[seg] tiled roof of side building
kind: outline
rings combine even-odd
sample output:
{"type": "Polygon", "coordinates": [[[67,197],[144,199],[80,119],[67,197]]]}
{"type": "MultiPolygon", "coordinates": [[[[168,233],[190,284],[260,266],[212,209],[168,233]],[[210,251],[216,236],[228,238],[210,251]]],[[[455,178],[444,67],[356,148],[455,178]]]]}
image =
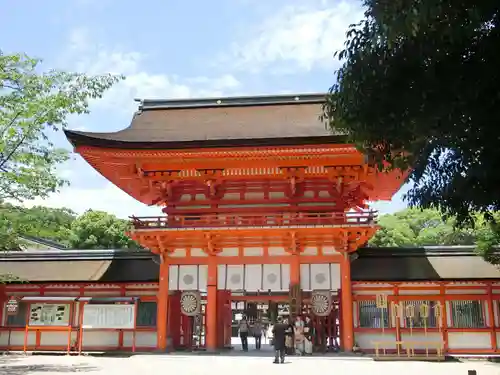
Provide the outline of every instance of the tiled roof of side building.
{"type": "MultiPolygon", "coordinates": [[[[157,282],[159,275],[159,262],[157,257],[146,251],[112,250],[68,250],[64,251],[8,253],[0,254],[0,274],[11,274],[25,281],[36,282],[83,282],[87,281],[114,282],[157,282]]],[[[352,262],[351,276],[353,281],[419,281],[500,279],[500,272],[497,267],[485,261],[473,252],[474,247],[429,247],[425,248],[370,248],[360,249],[358,256],[352,262]]]]}
{"type": "Polygon", "coordinates": [[[142,100],[128,128],[114,133],[95,133],[67,130],[66,135],[74,146],[87,145],[114,148],[132,148],[177,149],[184,148],[246,146],[280,146],[300,144],[310,144],[343,143],[345,137],[333,133],[320,118],[326,94],[305,94],[303,95],[269,96],[177,100],[142,100]]]}

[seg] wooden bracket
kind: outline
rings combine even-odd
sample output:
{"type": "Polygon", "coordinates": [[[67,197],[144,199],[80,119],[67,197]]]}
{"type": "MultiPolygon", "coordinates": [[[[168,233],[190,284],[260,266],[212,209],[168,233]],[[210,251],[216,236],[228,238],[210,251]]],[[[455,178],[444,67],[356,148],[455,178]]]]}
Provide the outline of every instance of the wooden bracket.
{"type": "Polygon", "coordinates": [[[156,240],[158,244],[158,247],[160,254],[165,254],[163,255],[172,254],[174,251],[174,249],[168,247],[165,243],[163,239],[160,235],[156,235],[156,240]]]}
{"type": "Polygon", "coordinates": [[[221,186],[221,181],[217,179],[209,179],[205,181],[205,183],[209,189],[208,194],[208,198],[213,199],[218,197],[219,190],[220,184],[221,186]]]}
{"type": "Polygon", "coordinates": [[[289,197],[293,197],[297,195],[297,185],[303,182],[305,178],[305,174],[307,167],[280,167],[279,169],[282,174],[289,180],[290,184],[290,192],[289,197]]]}
{"type": "Polygon", "coordinates": [[[205,233],[206,247],[205,251],[207,255],[212,256],[216,255],[222,251],[222,249],[218,248],[215,244],[215,237],[213,234],[209,233],[205,233]]]}
{"type": "Polygon", "coordinates": [[[301,253],[302,251],[300,242],[296,232],[292,230],[289,234],[290,240],[289,245],[286,249],[286,251],[293,255],[297,255],[301,253]]]}
{"type": "Polygon", "coordinates": [[[327,176],[330,181],[334,183],[338,184],[338,180],[341,179],[341,183],[362,180],[364,180],[363,169],[362,165],[354,165],[352,166],[326,166],[324,167],[327,172],[327,176]]]}

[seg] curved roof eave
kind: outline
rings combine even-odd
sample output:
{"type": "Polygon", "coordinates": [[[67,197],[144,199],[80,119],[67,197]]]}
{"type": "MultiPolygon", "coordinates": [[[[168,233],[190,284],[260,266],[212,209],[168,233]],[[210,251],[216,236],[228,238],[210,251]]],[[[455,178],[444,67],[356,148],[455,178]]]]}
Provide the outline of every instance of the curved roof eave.
{"type": "Polygon", "coordinates": [[[68,140],[75,148],[81,146],[90,146],[103,148],[126,149],[177,149],[210,148],[241,147],[252,147],[308,145],[347,143],[347,137],[342,135],[302,137],[266,138],[230,139],[195,140],[189,141],[127,141],[120,139],[116,139],[112,137],[115,133],[94,133],[69,130],[65,130],[64,132],[68,140]]]}

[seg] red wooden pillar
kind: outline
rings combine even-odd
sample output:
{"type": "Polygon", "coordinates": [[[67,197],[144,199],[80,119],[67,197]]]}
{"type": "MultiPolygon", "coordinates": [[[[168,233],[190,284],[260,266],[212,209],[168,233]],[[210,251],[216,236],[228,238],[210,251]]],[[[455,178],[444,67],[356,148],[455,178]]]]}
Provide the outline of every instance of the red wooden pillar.
{"type": "Polygon", "coordinates": [[[5,285],[0,285],[0,324],[1,326],[4,322],[4,318],[3,314],[4,310],[4,306],[8,299],[5,289],[5,285]]]}
{"type": "MultiPolygon", "coordinates": [[[[217,299],[218,309],[217,309],[219,316],[217,323],[218,323],[217,332],[217,348],[225,348],[228,344],[228,333],[230,332],[231,328],[232,311],[231,310],[231,292],[226,290],[219,290],[217,299]]],[[[229,339],[229,346],[230,344],[230,337],[229,339]]]]}
{"type": "Polygon", "coordinates": [[[167,347],[168,322],[168,314],[169,280],[169,267],[168,262],[162,261],[160,265],[160,269],[159,286],[157,296],[157,349],[161,351],[166,351],[167,347]]]}
{"type": "Polygon", "coordinates": [[[208,267],[207,290],[206,320],[206,351],[216,351],[217,349],[218,338],[217,325],[217,264],[215,260],[215,256],[211,255],[209,260],[208,267]]]}
{"type": "Polygon", "coordinates": [[[351,352],[354,345],[354,332],[353,307],[351,277],[351,270],[350,257],[348,253],[344,253],[343,256],[341,266],[341,300],[342,318],[341,325],[342,329],[341,334],[341,348],[347,352],[351,352]]]}
{"type": "Polygon", "coordinates": [[[181,292],[177,292],[169,297],[169,310],[168,331],[172,338],[172,345],[174,349],[180,348],[181,344],[181,331],[182,327],[181,320],[180,294],[181,292]]]}

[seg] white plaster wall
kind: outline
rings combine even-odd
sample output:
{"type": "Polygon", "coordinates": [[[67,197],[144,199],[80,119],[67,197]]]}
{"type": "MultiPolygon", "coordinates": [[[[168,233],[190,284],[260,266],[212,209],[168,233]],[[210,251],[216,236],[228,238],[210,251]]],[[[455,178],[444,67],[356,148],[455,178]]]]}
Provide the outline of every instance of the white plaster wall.
{"type": "Polygon", "coordinates": [[[208,265],[169,265],[169,290],[199,290],[203,292],[207,291],[207,283],[208,265]]]}
{"type": "MultiPolygon", "coordinates": [[[[433,344],[428,346],[428,348],[433,351],[436,350],[436,344],[440,343],[441,347],[443,347],[443,340],[442,333],[434,332],[429,332],[426,334],[423,332],[414,332],[411,334],[407,332],[401,332],[401,341],[413,341],[413,349],[426,349],[425,341],[433,344]]],[[[407,346],[403,344],[403,347],[406,348],[407,346]]]]}
{"type": "Polygon", "coordinates": [[[50,289],[46,289],[44,293],[44,297],[54,296],[55,297],[77,297],[81,294],[80,293],[78,290],[70,291],[50,291],[50,289]]]}
{"type": "Polygon", "coordinates": [[[121,296],[121,292],[118,288],[117,290],[109,290],[105,291],[91,290],[85,291],[84,296],[91,297],[117,297],[121,296]]]}
{"type": "Polygon", "coordinates": [[[86,350],[93,348],[91,347],[102,348],[108,347],[117,349],[119,342],[119,335],[118,331],[99,331],[83,330],[82,350],[86,350]]]}
{"type": "MultiPolygon", "coordinates": [[[[56,346],[67,347],[68,343],[68,339],[69,333],[67,332],[41,332],[40,339],[40,345],[42,349],[45,346],[56,346]]],[[[76,343],[76,332],[71,332],[71,341],[76,343]]]]}
{"type": "Polygon", "coordinates": [[[289,289],[290,277],[290,264],[259,264],[255,265],[218,265],[218,290],[246,291],[250,292],[265,291],[286,291],[289,289]]]}
{"type": "MultiPolygon", "coordinates": [[[[22,347],[24,344],[24,340],[25,330],[21,331],[12,331],[9,338],[9,331],[2,331],[0,334],[0,346],[17,346],[22,347]]],[[[28,333],[28,345],[33,347],[36,343],[36,334],[33,330],[28,333]]]]}
{"type": "Polygon", "coordinates": [[[425,295],[426,297],[427,298],[432,300],[433,298],[436,299],[439,297],[439,291],[437,290],[411,290],[399,289],[399,295],[425,295]],[[436,297],[431,297],[434,296],[436,297]]]}
{"type": "Polygon", "coordinates": [[[155,296],[157,295],[157,291],[155,290],[145,290],[141,291],[127,290],[125,293],[126,296],[134,297],[143,296],[155,296]]]}
{"type": "MultiPolygon", "coordinates": [[[[135,335],[135,347],[152,348],[156,348],[157,340],[157,335],[156,331],[152,332],[151,331],[145,332],[138,331],[135,335]]],[[[133,344],[133,333],[128,331],[124,332],[123,341],[123,346],[132,348],[133,344]]]]}
{"type": "MultiPolygon", "coordinates": [[[[478,295],[483,295],[487,293],[486,289],[446,289],[445,292],[445,294],[450,295],[462,294],[468,295],[466,294],[473,295],[471,294],[478,295]]],[[[471,286],[475,284],[470,284],[471,286]]]]}
{"type": "Polygon", "coordinates": [[[340,265],[336,263],[331,263],[329,264],[301,264],[300,269],[301,289],[305,291],[318,290],[338,290],[341,286],[341,274],[340,265]]]}
{"type": "Polygon", "coordinates": [[[387,349],[396,349],[396,337],[395,333],[388,332],[384,335],[381,333],[375,333],[355,332],[355,341],[361,349],[375,349],[375,343],[373,342],[380,341],[384,343],[378,346],[382,349],[384,348],[387,349]]]}
{"type": "Polygon", "coordinates": [[[450,352],[454,349],[491,349],[491,337],[489,332],[448,332],[448,345],[450,352]]]}

